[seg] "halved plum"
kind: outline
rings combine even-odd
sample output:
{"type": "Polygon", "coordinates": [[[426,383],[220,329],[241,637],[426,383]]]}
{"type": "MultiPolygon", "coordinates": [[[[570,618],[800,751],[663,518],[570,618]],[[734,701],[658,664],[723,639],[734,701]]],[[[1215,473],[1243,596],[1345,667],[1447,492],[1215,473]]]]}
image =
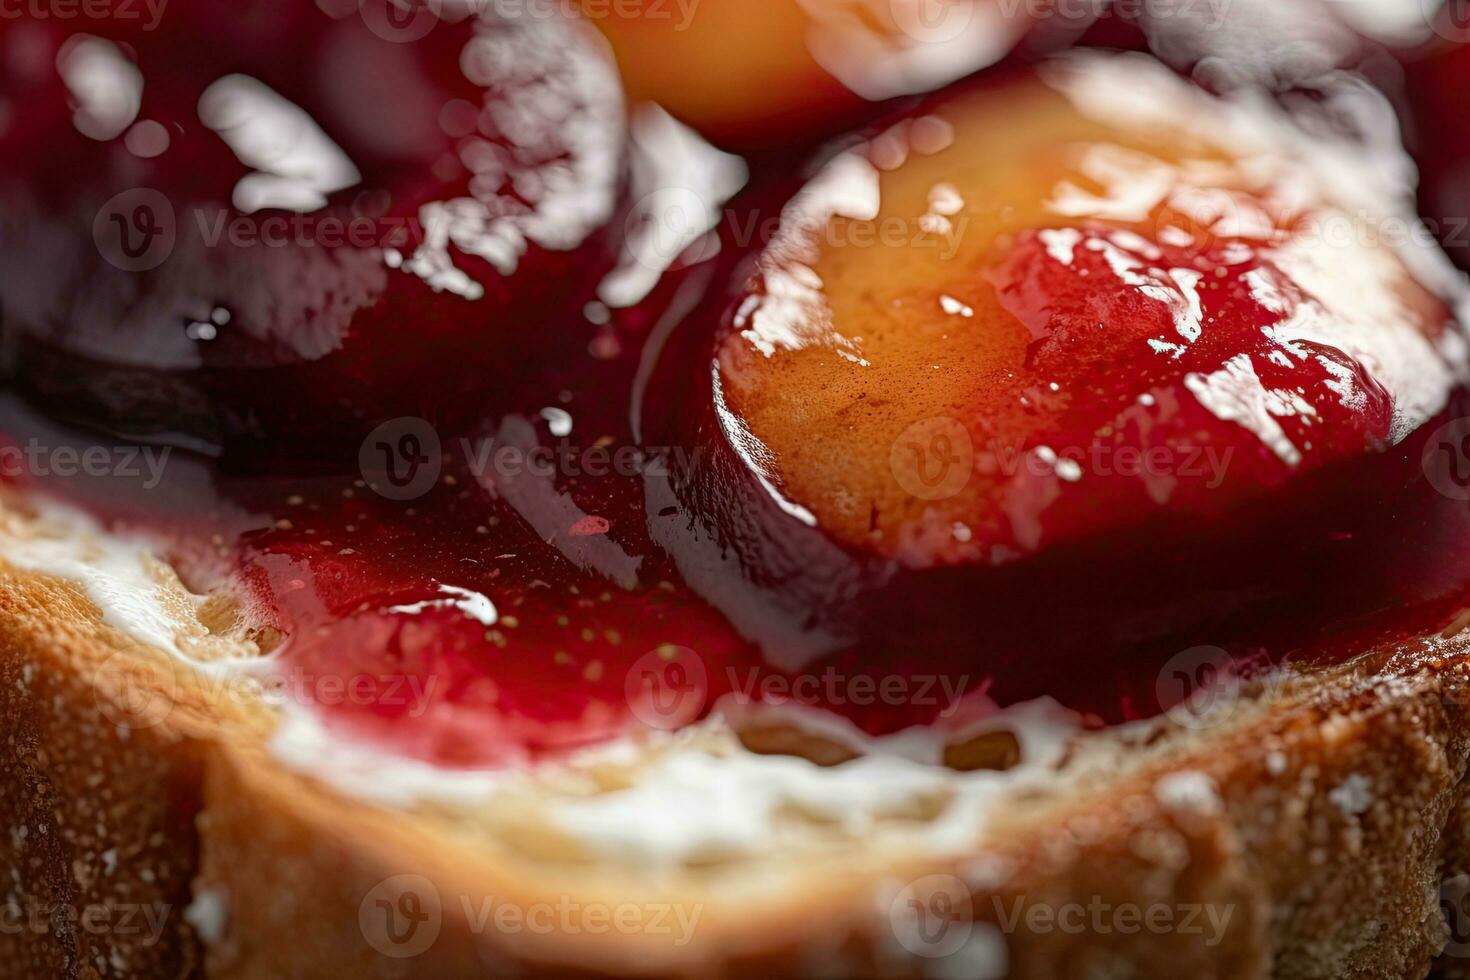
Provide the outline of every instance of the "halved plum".
{"type": "Polygon", "coordinates": [[[680,368],[692,376],[670,439],[700,448],[704,464],[686,479],[648,483],[653,530],[687,575],[783,668],[819,662],[969,665],[993,680],[1002,701],[1053,693],[1066,671],[1104,686],[1125,651],[1145,658],[1199,644],[1267,646],[1276,655],[1330,622],[1429,597],[1470,578],[1465,506],[1434,490],[1419,466],[1425,436],[1457,411],[1465,373],[1464,338],[1444,297],[1443,259],[1384,247],[1370,225],[1401,202],[1343,178],[1355,168],[1327,143],[1313,144],[1278,116],[1210,98],[1141,56],[1097,55],[980,83],[942,97],[831,160],[782,212],[781,227],[722,318],[711,348],[691,338],[680,368]]]}
{"type": "Polygon", "coordinates": [[[1000,60],[1041,20],[1061,30],[1066,11],[977,0],[889,0],[853,3],[842,0],[707,0],[689,3],[642,0],[612,5],[586,0],[581,5],[611,42],[631,99],[655,101],[717,143],[749,151],[832,133],[856,122],[869,102],[929,90],[1000,60]]]}
{"type": "Polygon", "coordinates": [[[10,28],[0,56],[8,116],[0,183],[8,207],[0,228],[0,296],[11,369],[18,384],[53,411],[110,431],[204,443],[244,466],[264,455],[275,466],[350,460],[363,435],[384,419],[413,414],[450,425],[479,416],[531,365],[570,342],[585,344],[579,312],[615,259],[614,221],[623,189],[625,134],[620,84],[595,30],[570,19],[435,15],[436,5],[414,7],[404,23],[389,0],[321,5],[263,16],[263,8],[211,2],[167,12],[156,31],[130,33],[127,22],[76,27],[72,22],[22,21],[10,28]]]}

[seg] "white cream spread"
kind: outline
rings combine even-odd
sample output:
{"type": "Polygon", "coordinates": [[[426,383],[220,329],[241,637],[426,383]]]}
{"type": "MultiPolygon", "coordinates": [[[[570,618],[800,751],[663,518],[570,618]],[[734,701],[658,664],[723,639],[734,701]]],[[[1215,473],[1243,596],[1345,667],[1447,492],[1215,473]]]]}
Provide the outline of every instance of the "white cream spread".
{"type": "MultiPolygon", "coordinates": [[[[1044,785],[1079,727],[1076,716],[1047,698],[998,712],[966,732],[971,735],[1002,727],[1015,733],[1021,744],[1021,763],[1008,771],[955,772],[938,762],[944,746],[930,731],[913,730],[878,739],[865,737],[844,720],[803,710],[762,708],[781,712],[785,720],[862,749],[862,757],[828,768],[796,756],[755,754],[739,744],[730,721],[744,709],[724,702],[710,719],[677,733],[642,733],[584,751],[551,767],[562,777],[614,768],[634,773],[626,787],[590,795],[546,795],[550,826],[593,854],[610,861],[657,865],[728,860],[758,855],[779,837],[778,825],[792,813],[851,840],[867,836],[887,821],[909,845],[937,854],[965,853],[984,837],[986,811],[1004,796],[1027,786],[1044,785]],[[931,819],[918,819],[917,814],[930,807],[938,813],[931,819]]],[[[470,807],[490,805],[499,793],[525,794],[545,772],[452,770],[386,754],[381,746],[353,742],[331,732],[309,710],[288,706],[271,748],[281,762],[350,796],[395,809],[426,803],[470,807]]]]}
{"type": "MultiPolygon", "coordinates": [[[[700,746],[698,735],[729,732],[730,716],[719,712],[694,734],[674,737],[675,746],[638,770],[637,781],[628,788],[558,805],[552,816],[555,826],[597,853],[615,859],[650,864],[708,861],[758,855],[777,838],[782,813],[795,813],[852,840],[878,832],[880,821],[909,821],[901,834],[923,849],[937,853],[966,853],[985,837],[985,813],[1002,798],[1028,785],[1044,785],[1079,727],[1076,716],[1047,698],[999,711],[971,733],[1001,728],[1013,731],[1021,744],[1021,763],[1006,771],[955,772],[939,763],[943,745],[933,732],[913,729],[884,738],[867,738],[842,719],[805,710],[778,709],[789,724],[831,735],[865,752],[848,763],[825,768],[797,756],[756,754],[740,748],[733,737],[725,739],[727,751],[717,755],[700,746]],[[939,808],[934,819],[916,820],[916,808],[927,802],[939,808]]],[[[573,765],[596,763],[598,754],[618,749],[596,750],[573,765]]]]}
{"type": "MultiPolygon", "coordinates": [[[[938,853],[963,853],[983,836],[986,810],[1011,791],[1044,783],[1079,727],[1075,716],[1048,698],[994,713],[949,735],[960,740],[1002,727],[1016,734],[1022,762],[1010,771],[958,773],[941,765],[944,742],[934,731],[914,729],[883,738],[868,738],[844,719],[790,706],[744,703],[726,698],[710,719],[680,733],[631,736],[553,764],[571,773],[628,763],[637,774],[626,788],[592,795],[557,798],[549,806],[552,826],[607,860],[670,864],[697,859],[728,859],[757,854],[772,838],[783,815],[794,811],[855,839],[887,820],[897,822],[914,845],[938,853]],[[799,757],[756,754],[740,746],[730,723],[785,722],[855,749],[862,757],[840,766],[822,767],[799,757]],[[938,808],[934,819],[912,820],[917,806],[927,801],[938,808]]],[[[204,663],[187,655],[187,639],[206,632],[196,616],[206,598],[187,592],[147,538],[111,533],[86,514],[62,505],[36,500],[34,518],[9,512],[0,521],[0,556],[18,568],[75,582],[100,611],[105,623],[206,672],[268,675],[271,658],[204,663]]],[[[276,703],[281,723],[270,745],[280,763],[356,799],[395,809],[431,803],[472,808],[488,804],[501,792],[525,791],[532,777],[523,772],[455,770],[393,755],[385,747],[334,734],[308,707],[287,700],[276,703]]],[[[488,613],[473,595],[453,594],[442,601],[469,604],[473,613],[488,613]]]]}
{"type": "Polygon", "coordinates": [[[157,558],[157,544],[143,538],[111,533],[83,512],[61,505],[35,500],[35,519],[8,512],[0,515],[0,555],[17,568],[59,578],[79,585],[101,612],[104,622],[142,643],[185,659],[179,641],[206,632],[196,616],[205,599],[186,590],[169,567],[157,558]]]}

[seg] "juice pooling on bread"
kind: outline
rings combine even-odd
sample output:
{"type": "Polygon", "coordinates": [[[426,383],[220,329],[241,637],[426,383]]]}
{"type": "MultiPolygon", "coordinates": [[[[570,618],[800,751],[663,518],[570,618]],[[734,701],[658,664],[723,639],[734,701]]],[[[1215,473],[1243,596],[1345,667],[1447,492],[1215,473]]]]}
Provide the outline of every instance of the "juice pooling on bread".
{"type": "Polygon", "coordinates": [[[1261,644],[1278,655],[1322,625],[1439,593],[1463,578],[1464,507],[1433,490],[1419,468],[1423,435],[1454,414],[1463,374],[1463,343],[1432,259],[1381,246],[1364,226],[1397,204],[1329,152],[1318,159],[1282,121],[1210,98],[1142,60],[1087,58],[948,95],[832,160],[782,211],[781,227],[709,338],[689,341],[679,437],[704,449],[712,463],[686,481],[650,481],[656,533],[694,583],[788,669],[819,663],[974,666],[1003,700],[1102,686],[1120,657],[1153,658],[1197,644],[1261,644]]]}

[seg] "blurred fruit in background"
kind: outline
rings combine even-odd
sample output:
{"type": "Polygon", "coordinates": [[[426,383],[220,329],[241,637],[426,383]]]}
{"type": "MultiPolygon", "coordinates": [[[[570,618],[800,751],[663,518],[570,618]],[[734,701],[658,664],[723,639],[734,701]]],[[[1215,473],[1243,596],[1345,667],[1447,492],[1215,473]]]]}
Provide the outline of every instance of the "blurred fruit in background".
{"type": "Polygon", "coordinates": [[[1470,46],[1444,42],[1405,60],[1406,106],[1405,139],[1421,170],[1419,197],[1420,211],[1453,260],[1463,268],[1470,269],[1470,46]]]}
{"type": "Polygon", "coordinates": [[[742,148],[828,133],[855,119],[866,102],[931,90],[1001,59],[1036,23],[1090,20],[1093,0],[1079,0],[1065,7],[1050,0],[1005,3],[1000,0],[630,0],[613,6],[605,0],[581,0],[584,11],[611,41],[631,101],[654,101],[719,144],[742,148]]]}
{"type": "Polygon", "coordinates": [[[599,0],[582,0],[585,11],[611,42],[631,101],[656,101],[677,117],[721,141],[741,143],[761,136],[799,132],[818,118],[850,110],[857,97],[816,63],[805,46],[809,17],[794,0],[694,0],[682,6],[663,0],[638,0],[634,14],[601,13],[599,0]]]}
{"type": "Polygon", "coordinates": [[[19,20],[0,33],[0,120],[7,150],[0,157],[0,299],[6,367],[29,398],[76,422],[130,435],[222,451],[237,466],[298,456],[303,466],[354,455],[363,435],[386,419],[412,415],[447,423],[475,417],[507,392],[509,375],[565,351],[564,323],[583,349],[581,310],[615,260],[626,155],[623,103],[615,70],[594,30],[570,17],[440,18],[426,7],[400,11],[387,0],[321,0],[276,13],[274,7],[194,0],[146,30],[129,21],[19,20]]]}
{"type": "Polygon", "coordinates": [[[1365,36],[1385,44],[1402,47],[1426,43],[1441,26],[1446,18],[1456,17],[1455,6],[1470,10],[1463,0],[1361,0],[1326,0],[1326,5],[1336,17],[1365,36]]]}

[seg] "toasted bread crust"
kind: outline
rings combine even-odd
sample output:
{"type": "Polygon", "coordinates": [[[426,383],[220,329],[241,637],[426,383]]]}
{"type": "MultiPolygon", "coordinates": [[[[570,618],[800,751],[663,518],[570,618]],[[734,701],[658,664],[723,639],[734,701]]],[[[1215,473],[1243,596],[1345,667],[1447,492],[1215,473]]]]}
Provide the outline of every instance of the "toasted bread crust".
{"type": "Polygon", "coordinates": [[[102,710],[106,693],[96,686],[97,667],[123,645],[92,628],[92,613],[79,593],[53,583],[7,577],[0,586],[0,720],[9,746],[0,763],[0,848],[7,871],[5,929],[0,930],[0,959],[21,977],[190,976],[197,972],[200,951],[180,913],[188,903],[197,850],[194,817],[199,808],[201,765],[197,745],[162,727],[135,731],[120,725],[102,710]],[[149,924],[150,913],[163,930],[149,924]],[[90,911],[94,925],[82,922],[90,911]]]}
{"type": "MultiPolygon", "coordinates": [[[[1441,886],[1470,870],[1470,806],[1463,782],[1470,757],[1470,638],[1461,636],[1426,649],[1383,651],[1263,694],[1215,729],[1107,735],[1106,760],[999,810],[984,851],[954,862],[861,848],[674,873],[560,862],[458,835],[454,822],[429,813],[391,812],[346,799],[278,765],[265,745],[273,723],[269,708],[220,697],[187,666],[123,637],[74,586],[6,568],[0,578],[0,720],[14,749],[0,763],[0,850],[10,868],[9,907],[78,910],[78,922],[51,915],[44,928],[0,929],[0,958],[23,978],[202,975],[221,978],[468,977],[507,972],[703,976],[752,972],[920,975],[937,969],[980,976],[1424,977],[1445,946],[1441,886]],[[685,944],[648,929],[614,929],[593,914],[633,902],[699,908],[699,925],[685,944]],[[972,941],[957,949],[900,942],[894,910],[930,914],[935,889],[963,890],[946,912],[972,941]],[[439,911],[431,944],[386,945],[377,914],[388,909],[439,911]],[[491,909],[576,906],[548,928],[497,928],[491,909]],[[161,911],[161,929],[122,928],[121,909],[148,906],[161,911]],[[109,926],[80,922],[87,907],[113,910],[109,926]]],[[[1448,955],[1438,969],[1455,977],[1470,960],[1448,955]]]]}

